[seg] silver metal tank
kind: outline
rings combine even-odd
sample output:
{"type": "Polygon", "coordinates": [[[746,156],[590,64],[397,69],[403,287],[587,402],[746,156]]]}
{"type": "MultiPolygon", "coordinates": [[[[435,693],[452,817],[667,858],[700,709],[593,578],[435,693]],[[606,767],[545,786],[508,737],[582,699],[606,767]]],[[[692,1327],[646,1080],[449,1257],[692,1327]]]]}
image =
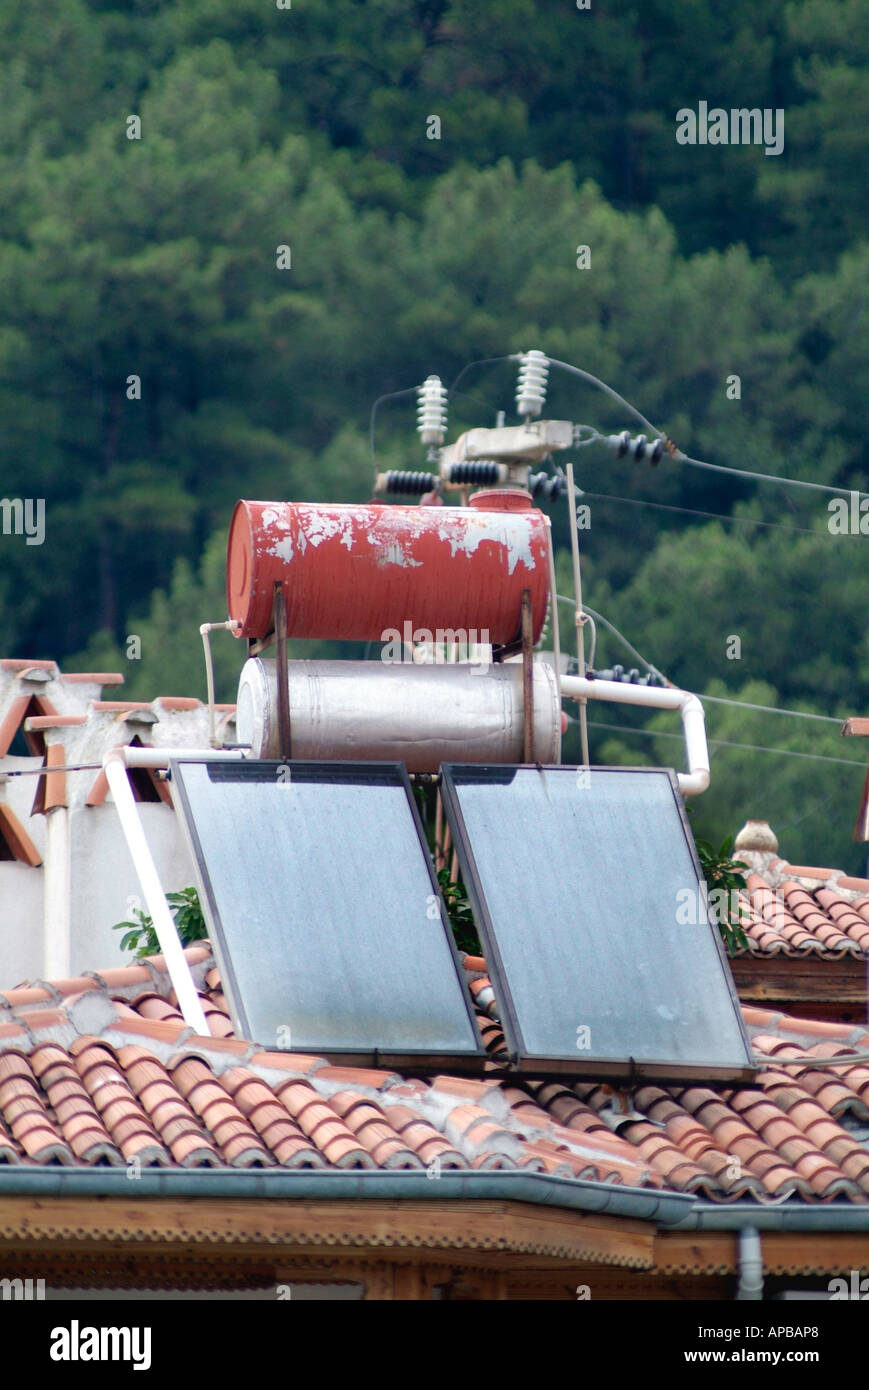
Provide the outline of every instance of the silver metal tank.
{"type": "MultiPolygon", "coordinates": [[[[410,772],[435,772],[442,762],[522,763],[524,734],[522,662],[495,663],[484,670],[469,663],[439,664],[290,660],[288,664],[292,756],[297,759],[403,761],[410,772]]],[[[279,758],[276,664],[273,659],[251,658],[242,669],[238,690],[236,724],[238,743],[251,746],[254,758],[279,758]]],[[[559,689],[553,669],[542,662],[533,663],[534,757],[540,763],[559,762],[562,722],[559,689]]]]}

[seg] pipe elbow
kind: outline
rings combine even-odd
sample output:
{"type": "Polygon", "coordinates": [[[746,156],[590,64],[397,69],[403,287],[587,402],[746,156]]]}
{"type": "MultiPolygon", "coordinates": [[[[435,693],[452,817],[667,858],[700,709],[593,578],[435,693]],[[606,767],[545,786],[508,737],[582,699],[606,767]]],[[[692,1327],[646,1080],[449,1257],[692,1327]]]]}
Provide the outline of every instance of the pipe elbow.
{"type": "Polygon", "coordinates": [[[710,769],[703,768],[687,774],[678,774],[678,783],[680,792],[684,795],[698,795],[707,790],[710,784],[710,769]]]}

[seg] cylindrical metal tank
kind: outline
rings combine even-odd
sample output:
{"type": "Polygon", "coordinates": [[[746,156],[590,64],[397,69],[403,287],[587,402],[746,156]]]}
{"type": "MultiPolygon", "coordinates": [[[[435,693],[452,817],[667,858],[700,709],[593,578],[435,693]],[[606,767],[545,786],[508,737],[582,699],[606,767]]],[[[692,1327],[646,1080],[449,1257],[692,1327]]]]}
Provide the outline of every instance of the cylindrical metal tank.
{"type": "MultiPolygon", "coordinates": [[[[468,664],[430,664],[292,660],[288,662],[292,756],[299,759],[403,761],[411,772],[435,772],[442,762],[517,763],[523,762],[523,671],[521,663],[494,664],[485,669],[468,664]]],[[[274,659],[251,658],[242,668],[237,699],[236,729],[239,744],[250,745],[254,758],[279,758],[276,667],[274,659]]],[[[554,671],[546,664],[534,662],[534,757],[541,763],[559,762],[562,725],[560,695],[554,671]]]]}
{"type": "Polygon", "coordinates": [[[476,498],[468,508],[238,501],[230,527],[227,557],[227,596],[229,616],[241,623],[238,637],[263,637],[271,630],[275,581],[285,582],[287,637],[378,641],[388,629],[455,630],[479,634],[466,640],[502,644],[513,641],[520,631],[522,590],[531,590],[534,641],[543,629],[548,595],[547,518],[530,504],[529,494],[493,491],[476,498]]]}

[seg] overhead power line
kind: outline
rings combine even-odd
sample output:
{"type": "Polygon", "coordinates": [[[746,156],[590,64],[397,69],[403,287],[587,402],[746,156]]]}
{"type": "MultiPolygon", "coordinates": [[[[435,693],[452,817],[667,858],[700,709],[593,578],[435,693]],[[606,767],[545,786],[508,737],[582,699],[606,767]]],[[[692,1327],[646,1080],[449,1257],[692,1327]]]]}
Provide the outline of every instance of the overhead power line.
{"type": "MultiPolygon", "coordinates": [[[[865,764],[855,759],[844,759],[823,755],[774,748],[718,739],[708,739],[708,747],[723,747],[789,757],[833,763],[855,767],[865,772],[865,764]]],[[[643,737],[675,739],[682,742],[682,735],[669,732],[635,728],[598,721],[588,720],[589,726],[617,733],[643,737]]],[[[577,723],[575,717],[568,715],[568,723],[577,723]]]]}
{"type": "Polygon", "coordinates": [[[805,528],[751,518],[739,517],[680,506],[673,504],[663,504],[646,499],[627,498],[616,495],[595,493],[582,489],[580,493],[582,497],[597,500],[606,500],[617,503],[687,514],[708,519],[718,519],[726,523],[746,525],[819,536],[824,536],[830,533],[814,528],[805,528]]]}
{"type": "MultiPolygon", "coordinates": [[[[638,409],[612,388],[592,374],[571,364],[549,357],[550,364],[577,376],[601,390],[626,409],[654,435],[658,435],[666,441],[666,453],[676,461],[698,468],[726,474],[745,480],[770,483],[822,492],[839,496],[849,496],[853,493],[862,499],[869,496],[855,490],[779,475],[772,475],[708,462],[691,457],[678,448],[663,431],[657,429],[638,409]]],[[[520,360],[518,353],[513,360],[520,360]]]]}
{"type": "MultiPolygon", "coordinates": [[[[815,713],[762,705],[726,697],[717,697],[701,692],[697,692],[699,698],[710,702],[782,716],[788,716],[841,725],[844,719],[834,716],[825,716],[815,713]]],[[[646,669],[671,684],[656,667],[649,663],[612,623],[587,605],[583,607],[599,622],[603,623],[646,669]]],[[[566,596],[556,595],[559,600],[574,607],[574,601],[566,596]]]]}

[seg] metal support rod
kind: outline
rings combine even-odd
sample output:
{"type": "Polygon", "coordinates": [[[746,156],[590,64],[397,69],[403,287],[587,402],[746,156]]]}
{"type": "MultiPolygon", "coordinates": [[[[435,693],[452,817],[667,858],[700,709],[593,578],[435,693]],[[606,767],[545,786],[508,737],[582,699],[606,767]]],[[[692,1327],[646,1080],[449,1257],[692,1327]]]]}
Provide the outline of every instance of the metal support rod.
{"type": "Polygon", "coordinates": [[[532,607],[530,590],[526,587],[522,594],[521,614],[523,679],[523,705],[524,727],[523,761],[528,764],[535,762],[534,753],[533,655],[532,607]]]}
{"type": "Polygon", "coordinates": [[[155,930],[185,1022],[201,1036],[210,1036],[202,1007],[152,855],[140,821],[128,778],[125,757],[126,749],[116,749],[106,756],[103,766],[155,930]]]}
{"type": "MultiPolygon", "coordinates": [[[[582,608],[582,595],[574,477],[572,463],[568,462],[566,468],[571,524],[571,545],[573,569],[578,667],[578,672],[581,679],[585,677],[584,628],[585,619],[582,608]]],[[[589,767],[589,755],[587,725],[587,706],[585,697],[578,697],[582,759],[584,767],[589,767]]]]}
{"type": "Polygon", "coordinates": [[[289,760],[292,756],[288,665],[287,660],[286,604],[283,583],[279,580],[275,583],[274,594],[273,621],[276,640],[276,671],[279,741],[281,758],[289,760]]]}
{"type": "Polygon", "coordinates": [[[557,591],[557,581],[552,534],[551,518],[546,516],[548,547],[548,555],[550,582],[550,610],[552,630],[553,653],[555,665],[556,675],[559,680],[562,674],[561,665],[560,625],[558,612],[557,591]]]}
{"type": "Polygon", "coordinates": [[[434,840],[435,852],[435,869],[438,873],[445,863],[445,855],[443,845],[443,830],[444,826],[442,797],[440,787],[438,787],[436,797],[435,820],[435,836],[434,840]]]}

